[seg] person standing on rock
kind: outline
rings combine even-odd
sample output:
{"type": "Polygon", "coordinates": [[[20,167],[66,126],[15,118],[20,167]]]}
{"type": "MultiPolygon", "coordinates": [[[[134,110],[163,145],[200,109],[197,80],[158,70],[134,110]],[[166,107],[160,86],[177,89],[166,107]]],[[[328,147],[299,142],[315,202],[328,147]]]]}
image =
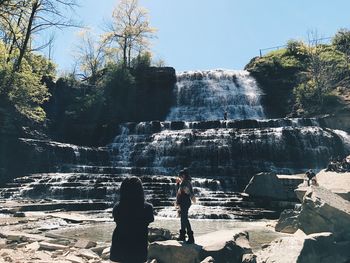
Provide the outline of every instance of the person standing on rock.
{"type": "Polygon", "coordinates": [[[311,169],[306,172],[307,180],[307,184],[308,186],[313,185],[317,185],[316,176],[316,175],[311,169]]]}
{"type": "Polygon", "coordinates": [[[136,177],[131,177],[123,180],[120,189],[120,201],[113,207],[113,218],[116,223],[116,227],[113,233],[110,254],[110,260],[114,262],[131,263],[139,263],[147,261],[148,235],[148,225],[154,221],[153,206],[145,201],[143,187],[140,179],[136,177]]]}
{"type": "Polygon", "coordinates": [[[191,225],[188,218],[188,211],[191,205],[191,202],[195,200],[193,189],[191,181],[191,178],[188,173],[188,170],[185,168],[179,172],[179,176],[176,181],[176,203],[181,220],[181,227],[179,236],[177,240],[180,241],[186,241],[186,229],[188,237],[187,244],[194,244],[194,239],[193,232],[191,228],[191,225]]]}

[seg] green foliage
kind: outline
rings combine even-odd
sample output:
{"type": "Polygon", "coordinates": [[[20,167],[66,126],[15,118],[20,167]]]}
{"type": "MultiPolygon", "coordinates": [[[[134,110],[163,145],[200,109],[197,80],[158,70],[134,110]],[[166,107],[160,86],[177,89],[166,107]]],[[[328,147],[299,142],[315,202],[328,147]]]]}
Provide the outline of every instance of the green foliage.
{"type": "Polygon", "coordinates": [[[300,41],[290,40],[287,44],[285,49],[275,50],[261,57],[256,58],[249,63],[246,67],[257,79],[260,84],[264,87],[266,94],[266,102],[273,105],[277,112],[277,117],[286,115],[295,110],[306,113],[313,114],[319,113],[325,110],[330,105],[336,105],[339,100],[335,100],[331,93],[340,83],[350,88],[350,83],[349,79],[350,73],[349,66],[350,44],[350,31],[346,30],[340,30],[333,39],[332,44],[319,44],[316,42],[312,45],[308,45],[300,41]]]}
{"type": "Polygon", "coordinates": [[[41,106],[44,102],[48,100],[49,94],[46,86],[41,83],[41,76],[34,74],[31,72],[22,71],[22,72],[15,73],[10,77],[13,79],[12,86],[13,86],[8,95],[10,100],[21,113],[26,116],[35,121],[44,121],[45,117],[45,113],[41,106]]]}
{"type": "Polygon", "coordinates": [[[132,64],[131,62],[132,68],[137,69],[144,69],[148,67],[150,67],[152,59],[152,54],[149,52],[145,52],[143,53],[138,55],[136,58],[132,59],[132,64]]]}
{"type": "Polygon", "coordinates": [[[132,100],[134,96],[135,92],[135,78],[131,74],[128,69],[126,69],[121,65],[110,65],[102,83],[102,87],[104,88],[104,94],[106,102],[107,112],[107,117],[111,119],[121,120],[120,121],[128,119],[133,111],[133,109],[135,106],[132,100]]]}
{"type": "Polygon", "coordinates": [[[346,29],[340,29],[333,38],[332,41],[332,45],[339,51],[344,53],[345,54],[349,55],[350,53],[350,30],[346,29]]]}
{"type": "Polygon", "coordinates": [[[304,60],[308,58],[307,50],[307,46],[301,41],[293,40],[289,40],[287,43],[286,50],[286,54],[295,58],[299,61],[303,62],[304,60]]]}
{"type": "MultiPolygon", "coordinates": [[[[19,112],[25,116],[37,122],[45,121],[45,112],[41,106],[44,103],[49,99],[49,93],[47,87],[42,82],[43,76],[53,76],[55,73],[55,69],[54,65],[42,56],[34,54],[29,54],[23,61],[23,66],[21,70],[22,71],[14,72],[12,63],[4,63],[0,65],[0,94],[2,99],[5,99],[12,103],[19,112]]],[[[0,49],[4,48],[4,45],[0,41],[0,49]]],[[[5,60],[5,57],[0,55],[0,60],[5,60]]]]}

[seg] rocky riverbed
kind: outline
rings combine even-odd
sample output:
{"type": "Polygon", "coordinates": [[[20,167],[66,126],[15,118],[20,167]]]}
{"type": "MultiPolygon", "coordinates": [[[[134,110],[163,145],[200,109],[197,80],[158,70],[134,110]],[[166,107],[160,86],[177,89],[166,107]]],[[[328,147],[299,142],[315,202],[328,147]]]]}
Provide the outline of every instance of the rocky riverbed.
{"type": "MultiPolygon", "coordinates": [[[[173,240],[179,227],[179,219],[156,217],[155,222],[151,224],[149,237],[150,245],[149,249],[150,261],[164,263],[228,262],[289,263],[316,263],[320,262],[345,263],[350,262],[350,203],[348,198],[350,190],[350,173],[339,174],[322,171],[317,175],[318,185],[307,187],[304,182],[297,186],[296,195],[300,200],[300,204],[296,206],[294,210],[287,210],[283,212],[279,220],[257,220],[251,221],[229,220],[206,220],[192,219],[196,240],[196,245],[186,245],[173,240]]],[[[58,210],[42,212],[38,211],[23,212],[16,209],[24,205],[16,201],[5,200],[0,203],[0,262],[64,262],[69,263],[108,262],[111,236],[114,228],[114,223],[111,217],[111,209],[95,211],[66,211],[58,210]]],[[[260,174],[256,179],[252,178],[252,186],[250,194],[254,194],[254,183],[265,177],[272,181],[276,180],[276,176],[270,174],[260,174]]],[[[293,184],[281,176],[277,177],[285,187],[293,184]]],[[[300,180],[300,176],[293,179],[300,180]]]]}
{"type": "MultiPolygon", "coordinates": [[[[0,262],[108,262],[110,242],[113,229],[115,225],[110,216],[111,212],[109,209],[105,211],[73,212],[51,211],[53,212],[14,212],[11,214],[1,214],[0,219],[0,262]]],[[[278,237],[285,236],[287,234],[276,233],[273,228],[276,222],[271,220],[247,221],[223,220],[192,220],[193,227],[197,237],[217,231],[231,231],[240,232],[247,231],[250,236],[250,240],[254,251],[259,251],[262,245],[270,242],[278,237]]],[[[156,217],[155,222],[150,225],[150,242],[173,239],[179,227],[179,220],[156,217]]],[[[11,204],[2,202],[2,208],[11,204]]]]}

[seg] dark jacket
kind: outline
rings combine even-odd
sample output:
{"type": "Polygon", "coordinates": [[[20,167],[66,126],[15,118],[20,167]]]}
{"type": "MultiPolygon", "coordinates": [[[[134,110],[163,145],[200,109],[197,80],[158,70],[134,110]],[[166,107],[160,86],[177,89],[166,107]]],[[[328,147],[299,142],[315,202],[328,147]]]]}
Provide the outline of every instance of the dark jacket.
{"type": "Polygon", "coordinates": [[[188,207],[188,209],[191,205],[191,199],[194,195],[193,188],[191,182],[187,180],[185,180],[180,183],[177,183],[176,186],[176,193],[177,191],[176,198],[176,203],[181,207],[188,207]]]}
{"type": "Polygon", "coordinates": [[[110,259],[113,261],[130,262],[144,262],[147,258],[148,236],[148,224],[154,221],[153,210],[153,206],[145,201],[144,206],[136,207],[125,207],[119,203],[113,209],[113,217],[117,225],[113,233],[110,255],[110,259]]]}

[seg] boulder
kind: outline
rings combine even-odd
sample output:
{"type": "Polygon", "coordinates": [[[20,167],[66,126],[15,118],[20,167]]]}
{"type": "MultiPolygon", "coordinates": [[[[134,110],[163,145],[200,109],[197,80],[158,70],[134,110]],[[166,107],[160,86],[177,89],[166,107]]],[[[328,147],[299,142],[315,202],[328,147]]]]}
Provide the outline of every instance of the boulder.
{"type": "MultiPolygon", "coordinates": [[[[165,263],[175,262],[188,263],[196,263],[205,259],[209,260],[211,257],[215,262],[226,263],[241,263],[245,254],[252,254],[252,250],[249,244],[249,238],[248,233],[235,230],[223,230],[196,237],[196,244],[190,245],[173,240],[154,242],[150,244],[148,255],[150,259],[155,259],[160,262],[165,263]]],[[[255,262],[253,261],[245,261],[248,262],[255,262]]]]}
{"type": "Polygon", "coordinates": [[[276,232],[280,232],[292,234],[296,232],[298,230],[299,226],[298,218],[299,212],[291,209],[287,209],[282,212],[278,221],[275,227],[276,232]]]}
{"type": "Polygon", "coordinates": [[[295,190],[299,184],[303,182],[304,178],[298,175],[278,175],[274,173],[270,172],[263,172],[265,173],[260,173],[253,176],[249,183],[246,187],[244,191],[246,193],[253,197],[269,198],[275,200],[295,200],[298,198],[294,192],[294,188],[295,190]]]}
{"type": "Polygon", "coordinates": [[[350,201],[350,173],[348,173],[326,172],[325,170],[321,170],[316,176],[319,186],[327,189],[347,200],[350,201]]]}
{"type": "Polygon", "coordinates": [[[172,239],[172,235],[170,231],[170,230],[165,229],[161,228],[149,228],[149,233],[148,238],[149,242],[159,241],[163,241],[172,239]]]}
{"type": "Polygon", "coordinates": [[[301,250],[303,246],[304,239],[293,236],[288,237],[284,237],[274,240],[276,241],[271,242],[269,246],[265,246],[261,251],[256,252],[257,258],[257,263],[296,263],[301,250]]]}
{"type": "Polygon", "coordinates": [[[257,253],[257,263],[264,263],[321,263],[346,262],[350,257],[349,242],[335,242],[333,235],[329,233],[319,233],[306,236],[300,235],[295,235],[278,239],[273,242],[267,247],[257,253]]]}
{"type": "Polygon", "coordinates": [[[216,262],[229,263],[233,263],[237,262],[241,263],[244,254],[251,254],[252,250],[249,244],[249,237],[247,232],[240,232],[233,230],[221,230],[223,231],[218,231],[201,236],[197,238],[196,243],[202,246],[201,258],[205,258],[209,256],[213,257],[216,262]]]}
{"type": "Polygon", "coordinates": [[[181,262],[182,263],[195,263],[200,262],[200,258],[201,246],[195,244],[189,245],[173,240],[166,241],[160,241],[154,242],[149,245],[148,256],[151,259],[155,259],[160,262],[165,263],[181,262]]]}
{"type": "Polygon", "coordinates": [[[333,234],[329,232],[322,233],[312,234],[305,238],[303,247],[298,258],[299,262],[308,262],[312,263],[325,262],[333,263],[334,262],[347,262],[350,258],[350,241],[346,242],[335,242],[333,234]]]}
{"type": "Polygon", "coordinates": [[[75,243],[74,247],[85,249],[90,249],[88,248],[96,247],[97,243],[89,240],[84,239],[80,239],[75,243]]]}
{"type": "Polygon", "coordinates": [[[215,263],[215,259],[213,257],[209,256],[210,257],[206,257],[203,261],[202,259],[201,263],[215,263]]]}
{"type": "Polygon", "coordinates": [[[322,232],[332,232],[337,240],[350,240],[350,202],[333,193],[329,190],[319,187],[312,187],[312,190],[307,193],[304,198],[300,213],[298,216],[299,228],[307,234],[322,232]]]}

